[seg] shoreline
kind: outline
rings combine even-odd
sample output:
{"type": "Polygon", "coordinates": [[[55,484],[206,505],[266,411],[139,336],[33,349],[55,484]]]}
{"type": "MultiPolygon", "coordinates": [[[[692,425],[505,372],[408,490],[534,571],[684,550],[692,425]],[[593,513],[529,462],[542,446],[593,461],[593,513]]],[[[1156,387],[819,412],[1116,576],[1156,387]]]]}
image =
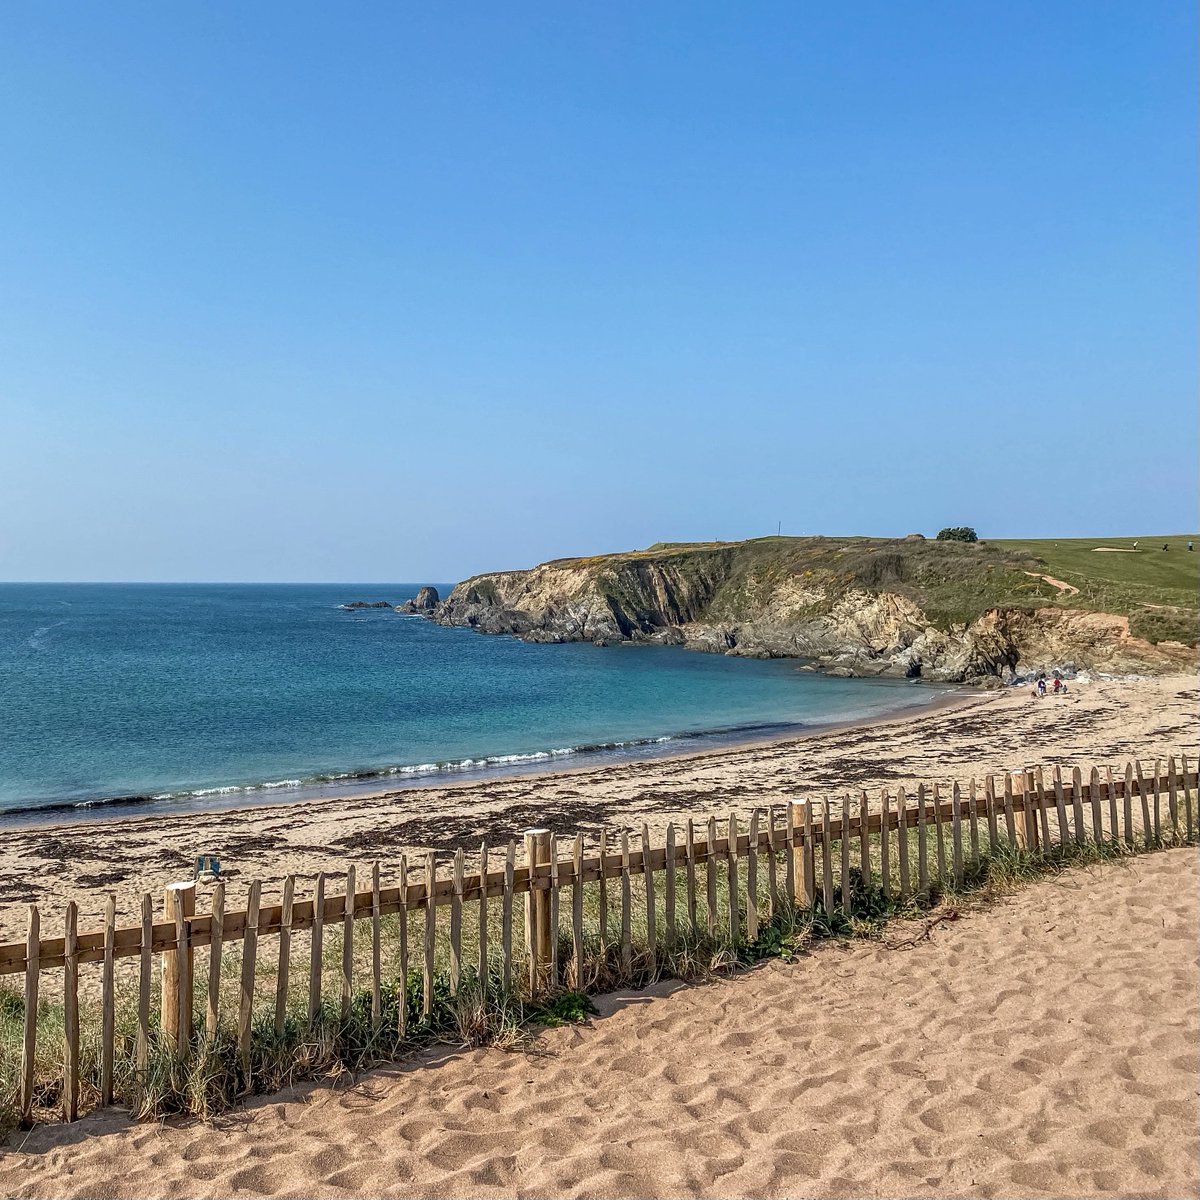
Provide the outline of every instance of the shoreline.
{"type": "Polygon", "coordinates": [[[836,732],[912,720],[947,707],[969,706],[970,702],[998,696],[1006,689],[982,689],[963,684],[913,684],[939,691],[924,702],[865,716],[809,724],[785,722],[763,727],[757,736],[752,728],[693,731],[559,751],[534,751],[525,756],[523,761],[490,763],[484,758],[478,767],[416,769],[403,766],[396,771],[413,770],[412,775],[365,774],[363,778],[304,783],[294,786],[263,784],[232,785],[203,792],[58,801],[22,810],[0,810],[0,831],[34,832],[116,822],[191,815],[200,816],[272,810],[315,803],[389,800],[414,792],[479,786],[493,780],[516,781],[585,773],[615,765],[696,759],[757,748],[780,746],[836,732]],[[691,750],[678,747],[692,741],[705,743],[691,750]]]}
{"type": "MultiPolygon", "coordinates": [[[[229,910],[241,904],[253,880],[261,881],[265,895],[277,895],[285,875],[292,875],[302,895],[322,871],[328,880],[340,880],[351,865],[366,874],[377,860],[386,881],[394,880],[403,853],[414,863],[426,853],[501,846],[535,825],[564,836],[581,833],[590,849],[601,833],[646,826],[659,837],[669,822],[740,816],[798,799],[835,799],[865,791],[874,806],[882,789],[952,783],[1037,765],[1124,770],[1126,761],[1187,756],[1193,764],[1200,735],[1200,679],[1195,673],[1123,681],[1101,680],[1073,686],[1068,696],[1033,700],[1026,688],[960,693],[920,710],[769,741],[655,758],[572,764],[569,768],[476,779],[434,780],[420,787],[374,791],[370,796],[236,807],[213,811],[7,827],[0,843],[0,942],[24,938],[30,904],[40,905],[43,928],[59,928],[68,899],[78,902],[80,929],[97,928],[110,893],[116,897],[119,922],[136,916],[147,893],[158,908],[166,884],[192,877],[196,854],[219,856],[229,910]]],[[[197,907],[207,908],[210,888],[203,885],[197,907]]]]}

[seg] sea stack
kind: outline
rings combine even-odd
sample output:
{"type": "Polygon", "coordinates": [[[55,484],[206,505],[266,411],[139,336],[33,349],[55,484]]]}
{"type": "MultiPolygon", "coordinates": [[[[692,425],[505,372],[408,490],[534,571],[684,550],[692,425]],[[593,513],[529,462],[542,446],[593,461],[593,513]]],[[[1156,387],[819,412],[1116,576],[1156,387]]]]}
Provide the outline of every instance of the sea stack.
{"type": "Polygon", "coordinates": [[[435,586],[427,585],[420,588],[415,598],[397,606],[396,611],[410,613],[429,613],[436,607],[440,600],[439,594],[435,586]]]}

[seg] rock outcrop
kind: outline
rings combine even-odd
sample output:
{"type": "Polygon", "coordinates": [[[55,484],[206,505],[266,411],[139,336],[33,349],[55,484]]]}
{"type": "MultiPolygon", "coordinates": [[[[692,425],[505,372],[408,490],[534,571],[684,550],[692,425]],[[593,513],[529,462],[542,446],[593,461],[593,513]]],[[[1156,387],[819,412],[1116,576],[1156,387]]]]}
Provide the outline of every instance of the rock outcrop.
{"type": "Polygon", "coordinates": [[[420,588],[415,598],[396,606],[396,612],[428,614],[435,610],[440,601],[440,597],[436,588],[429,584],[420,588]]]}
{"type": "Polygon", "coordinates": [[[390,601],[382,600],[377,602],[358,601],[342,604],[341,608],[347,610],[378,609],[389,609],[393,607],[390,601]]]}
{"type": "Polygon", "coordinates": [[[813,538],[664,546],[627,554],[553,561],[531,569],[479,575],[456,586],[447,598],[426,611],[436,622],[542,642],[655,642],[749,657],[800,657],[833,675],[881,675],[951,681],[1002,679],[1071,662],[1082,668],[1120,673],[1178,668],[1195,663],[1195,650],[1177,643],[1152,644],[1131,635],[1127,616],[1052,605],[1025,571],[1038,560],[987,546],[905,539],[900,541],[813,538]]]}

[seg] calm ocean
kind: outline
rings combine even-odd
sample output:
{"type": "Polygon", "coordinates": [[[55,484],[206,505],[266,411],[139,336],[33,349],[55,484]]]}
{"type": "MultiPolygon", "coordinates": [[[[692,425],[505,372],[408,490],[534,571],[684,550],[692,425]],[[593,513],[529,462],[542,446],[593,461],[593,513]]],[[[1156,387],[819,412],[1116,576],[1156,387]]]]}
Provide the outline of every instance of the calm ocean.
{"type": "Polygon", "coordinates": [[[795,660],[743,660],[670,648],[537,645],[440,626],[387,610],[347,611],[339,606],[358,599],[400,601],[415,595],[416,585],[202,585],[0,584],[0,817],[100,815],[125,811],[124,799],[143,811],[351,793],[468,774],[584,763],[592,758],[669,753],[760,734],[869,716],[929,702],[934,690],[905,682],[831,679],[800,671],[795,660]]]}

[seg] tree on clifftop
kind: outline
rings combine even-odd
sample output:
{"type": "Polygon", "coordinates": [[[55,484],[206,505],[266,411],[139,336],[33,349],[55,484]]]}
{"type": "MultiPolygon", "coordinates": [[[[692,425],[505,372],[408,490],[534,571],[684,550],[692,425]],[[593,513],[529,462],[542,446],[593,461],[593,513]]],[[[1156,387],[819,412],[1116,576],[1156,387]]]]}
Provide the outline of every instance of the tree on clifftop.
{"type": "Polygon", "coordinates": [[[975,530],[971,527],[950,527],[941,529],[937,535],[937,540],[946,541],[977,542],[978,538],[975,530]]]}

